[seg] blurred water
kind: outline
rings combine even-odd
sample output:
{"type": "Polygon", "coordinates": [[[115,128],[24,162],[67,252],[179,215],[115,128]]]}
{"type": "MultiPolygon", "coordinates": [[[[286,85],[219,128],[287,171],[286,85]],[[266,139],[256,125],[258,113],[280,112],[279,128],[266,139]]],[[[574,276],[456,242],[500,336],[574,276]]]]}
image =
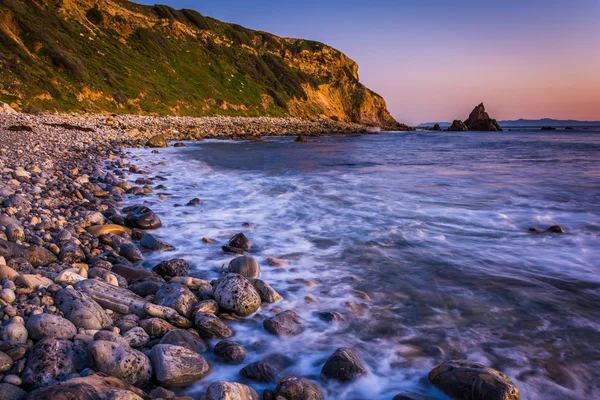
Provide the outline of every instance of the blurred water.
{"type": "MultiPolygon", "coordinates": [[[[132,161],[163,177],[168,200],[146,199],[161,216],[165,226],[155,233],[178,248],[176,252],[152,254],[145,263],[150,266],[165,258],[183,257],[194,265],[196,277],[217,278],[232,257],[219,249],[235,233],[244,231],[255,244],[263,278],[284,296],[284,302],[262,308],[256,315],[241,323],[231,323],[235,340],[248,347],[250,363],[272,352],[284,352],[296,361],[283,375],[304,375],[316,380],[327,390],[329,399],[389,399],[403,390],[446,399],[426,382],[427,372],[444,359],[462,358],[485,363],[508,374],[521,390],[523,399],[569,399],[600,398],[600,160],[600,132],[551,132],[453,133],[416,132],[311,139],[309,143],[294,143],[292,138],[270,138],[260,142],[203,141],[151,154],[149,150],[131,150],[132,161]],[[350,385],[340,386],[320,379],[319,371],[327,357],[339,346],[355,347],[372,374],[350,385]],[[295,310],[306,319],[308,330],[295,338],[275,338],[261,328],[272,307],[295,310]],[[340,311],[346,319],[341,323],[326,323],[317,318],[314,311],[340,311]],[[528,227],[546,228],[559,223],[568,234],[529,234],[528,227]],[[288,268],[267,266],[266,257],[284,258],[291,264],[288,268]],[[198,207],[174,207],[198,196],[204,203],[198,207]],[[201,237],[215,238],[220,245],[204,244],[201,237]],[[355,290],[366,292],[372,300],[364,300],[355,290]],[[254,228],[242,228],[243,221],[252,223],[254,228]],[[310,295],[319,301],[310,303],[304,297],[310,295]]],[[[247,382],[237,374],[242,366],[222,366],[208,354],[214,372],[190,391],[199,394],[215,380],[234,380],[251,384],[257,389],[275,386],[247,382]]]]}

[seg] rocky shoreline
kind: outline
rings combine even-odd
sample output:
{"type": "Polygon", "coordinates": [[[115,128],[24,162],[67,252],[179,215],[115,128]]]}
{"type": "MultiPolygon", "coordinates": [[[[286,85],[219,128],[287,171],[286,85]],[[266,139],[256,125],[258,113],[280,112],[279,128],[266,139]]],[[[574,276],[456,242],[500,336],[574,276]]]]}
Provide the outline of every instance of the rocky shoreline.
{"type": "MultiPolygon", "coordinates": [[[[370,374],[356,349],[338,348],[323,363],[319,379],[284,375],[289,358],[276,354],[246,365],[247,349],[230,339],[244,318],[281,299],[276,290],[260,278],[259,260],[247,254],[253,245],[251,239],[240,232],[222,246],[232,259],[224,274],[211,282],[189,276],[192,266],[184,259],[169,259],[168,252],[173,246],[150,233],[162,225],[160,217],[142,203],[147,196],[156,196],[157,178],[129,162],[122,153],[127,148],[138,147],[159,133],[172,140],[218,137],[248,139],[259,135],[242,133],[253,130],[242,126],[247,119],[212,120],[213,132],[204,127],[195,132],[185,128],[190,121],[184,118],[45,116],[1,115],[0,119],[0,308],[0,399],[188,399],[184,389],[210,375],[212,367],[202,354],[213,351],[219,363],[240,364],[240,375],[249,381],[273,383],[260,394],[248,384],[220,381],[211,384],[201,398],[209,400],[284,399],[325,399],[325,382],[334,381],[343,384],[370,374]],[[164,252],[164,260],[149,270],[139,266],[147,252],[164,252]],[[122,208],[127,195],[139,200],[136,205],[122,208]],[[208,340],[219,341],[211,350],[208,340]]],[[[429,382],[456,399],[519,399],[519,391],[506,375],[476,363],[448,360],[429,373],[429,382]]],[[[294,310],[279,310],[262,322],[275,341],[311,328],[294,310]]],[[[283,120],[269,127],[270,118],[259,121],[260,137],[266,132],[311,135],[323,134],[329,123],[283,120]],[[290,130],[276,131],[287,123],[290,130]]],[[[403,393],[393,399],[427,399],[418,395],[403,393]]],[[[270,266],[284,263],[280,260],[268,259],[270,266]]],[[[191,199],[187,206],[194,207],[200,200],[191,199]]],[[[334,313],[329,313],[330,321],[339,317],[334,313]]]]}

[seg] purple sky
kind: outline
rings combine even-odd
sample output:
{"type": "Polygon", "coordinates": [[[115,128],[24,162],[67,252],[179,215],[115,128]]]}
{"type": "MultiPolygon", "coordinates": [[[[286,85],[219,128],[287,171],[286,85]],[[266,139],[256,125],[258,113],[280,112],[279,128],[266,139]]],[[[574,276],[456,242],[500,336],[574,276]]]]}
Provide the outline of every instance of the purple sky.
{"type": "MultiPolygon", "coordinates": [[[[477,2],[462,0],[375,0],[368,1],[342,0],[278,0],[234,0],[204,1],[164,0],[164,4],[177,8],[191,8],[211,17],[287,37],[297,37],[321,41],[339,49],[359,63],[361,81],[386,99],[391,112],[398,120],[410,124],[466,118],[473,107],[483,100],[492,117],[498,119],[543,118],[600,120],[600,0],[485,0],[477,2]]],[[[153,0],[140,2],[154,5],[153,0]]]]}

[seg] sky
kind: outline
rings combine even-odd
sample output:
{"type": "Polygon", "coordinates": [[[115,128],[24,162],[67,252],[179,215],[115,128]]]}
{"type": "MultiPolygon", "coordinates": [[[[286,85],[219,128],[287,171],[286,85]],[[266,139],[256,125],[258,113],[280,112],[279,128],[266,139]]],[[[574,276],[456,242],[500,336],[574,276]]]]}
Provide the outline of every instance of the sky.
{"type": "MultiPolygon", "coordinates": [[[[393,116],[399,121],[414,125],[424,122],[466,119],[473,107],[483,101],[491,116],[499,120],[523,118],[534,119],[547,117],[561,119],[600,120],[600,0],[369,0],[213,0],[209,1],[163,0],[162,4],[174,7],[195,9],[204,15],[282,36],[318,40],[339,49],[358,63],[361,82],[384,97],[393,116]]],[[[154,5],[155,1],[137,1],[154,5]]]]}

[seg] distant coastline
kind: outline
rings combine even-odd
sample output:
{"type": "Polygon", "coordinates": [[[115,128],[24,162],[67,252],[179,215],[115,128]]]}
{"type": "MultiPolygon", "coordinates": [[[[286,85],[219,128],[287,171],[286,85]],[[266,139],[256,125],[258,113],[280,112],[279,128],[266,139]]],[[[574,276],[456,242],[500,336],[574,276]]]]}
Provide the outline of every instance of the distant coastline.
{"type": "MultiPolygon", "coordinates": [[[[508,120],[498,121],[498,124],[503,128],[540,128],[544,126],[549,126],[557,128],[576,127],[600,127],[600,121],[590,121],[568,120],[561,120],[546,118],[533,120],[527,119],[508,120]]],[[[431,127],[438,123],[442,129],[446,129],[451,126],[451,122],[426,122],[416,126],[416,128],[422,128],[431,127]]]]}

